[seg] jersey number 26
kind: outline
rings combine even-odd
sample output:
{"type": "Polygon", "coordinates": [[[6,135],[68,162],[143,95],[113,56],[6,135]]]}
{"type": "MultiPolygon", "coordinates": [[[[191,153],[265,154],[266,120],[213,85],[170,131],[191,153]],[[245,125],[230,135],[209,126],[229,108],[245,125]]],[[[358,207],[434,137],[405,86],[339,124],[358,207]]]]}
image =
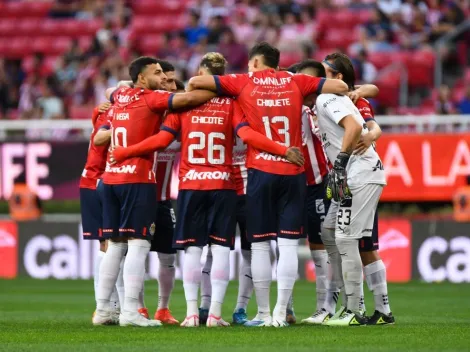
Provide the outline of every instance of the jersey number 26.
{"type": "Polygon", "coordinates": [[[206,139],[206,133],[200,132],[191,132],[188,136],[190,139],[195,138],[199,139],[200,142],[189,145],[188,150],[188,159],[191,164],[205,164],[207,163],[215,165],[225,164],[225,147],[219,144],[215,144],[215,139],[225,140],[225,134],[218,132],[212,132],[208,134],[206,139]],[[205,157],[196,157],[195,155],[196,151],[200,151],[206,148],[207,146],[207,161],[205,157]],[[215,151],[219,152],[219,156],[217,159],[214,155],[215,151]]]}

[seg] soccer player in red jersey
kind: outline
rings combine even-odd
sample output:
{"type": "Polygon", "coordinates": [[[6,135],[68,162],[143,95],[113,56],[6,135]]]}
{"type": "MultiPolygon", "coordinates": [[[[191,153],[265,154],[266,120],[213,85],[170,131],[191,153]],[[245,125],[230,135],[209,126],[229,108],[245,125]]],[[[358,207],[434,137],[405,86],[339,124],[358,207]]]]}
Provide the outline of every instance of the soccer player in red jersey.
{"type": "MultiPolygon", "coordinates": [[[[235,231],[235,218],[236,195],[235,186],[232,176],[232,152],[234,137],[233,131],[246,141],[263,150],[279,155],[291,155],[300,156],[300,149],[290,148],[273,142],[262,135],[251,130],[236,103],[230,98],[215,98],[203,105],[182,113],[168,115],[161,129],[160,133],[132,147],[115,149],[112,153],[117,161],[166,147],[181,132],[181,156],[179,192],[177,207],[178,215],[174,239],[174,248],[185,249],[185,262],[183,266],[183,282],[187,303],[187,316],[181,326],[190,327],[199,325],[198,306],[197,307],[198,289],[201,279],[201,267],[200,263],[203,246],[210,242],[213,259],[213,268],[211,272],[212,298],[207,326],[225,326],[230,325],[221,318],[221,309],[229,278],[229,260],[230,248],[233,244],[235,231]]],[[[204,56],[200,65],[200,74],[224,73],[226,61],[221,54],[209,53],[204,56]]]]}
{"type": "MultiPolygon", "coordinates": [[[[149,153],[141,156],[129,159],[114,165],[107,165],[103,178],[104,210],[103,232],[105,237],[110,239],[107,251],[101,264],[97,308],[93,322],[96,326],[110,323],[109,299],[118,275],[121,260],[127,252],[123,268],[123,276],[125,291],[124,305],[119,320],[120,326],[161,326],[159,321],[146,319],[138,313],[139,295],[142,290],[145,270],[145,260],[150,248],[150,242],[156,228],[155,222],[156,192],[153,154],[149,153]]],[[[115,89],[108,89],[106,93],[114,105],[114,115],[112,123],[111,145],[132,146],[158,131],[164,112],[169,109],[176,109],[198,105],[215,96],[212,92],[199,90],[195,92],[175,94],[161,90],[166,79],[158,60],[150,57],[140,57],[132,62],[129,68],[129,72],[134,87],[122,87],[115,89]]]]}
{"type": "MultiPolygon", "coordinates": [[[[248,147],[247,157],[248,178],[246,203],[247,219],[247,236],[252,245],[252,272],[258,307],[258,313],[254,320],[244,324],[250,326],[287,326],[286,317],[287,305],[291,295],[298,269],[297,247],[299,239],[303,237],[303,215],[305,196],[305,179],[304,168],[288,162],[283,158],[259,151],[252,147],[248,147]],[[278,267],[278,298],[272,319],[269,302],[269,290],[272,279],[269,241],[277,238],[280,253],[278,267]]],[[[303,99],[310,94],[325,92],[342,94],[347,93],[347,85],[339,80],[320,79],[304,75],[294,75],[289,72],[277,71],[280,54],[279,50],[266,43],[260,43],[253,47],[249,55],[249,73],[223,76],[205,76],[193,77],[189,82],[189,89],[203,88],[217,91],[219,95],[235,96],[241,107],[251,128],[282,145],[302,148],[301,118],[303,99]]]]}
{"type": "MultiPolygon", "coordinates": [[[[83,232],[83,238],[86,240],[100,240],[100,249],[97,255],[94,259],[94,278],[95,300],[97,296],[97,290],[99,278],[99,270],[102,259],[106,250],[106,242],[103,237],[102,228],[103,219],[102,214],[102,201],[100,195],[102,188],[101,177],[105,169],[108,145],[95,146],[92,142],[100,127],[105,124],[112,112],[111,104],[108,102],[100,105],[94,109],[92,117],[93,130],[90,139],[90,143],[86,163],[80,179],[80,204],[83,232]]],[[[114,291],[111,301],[111,305],[119,309],[119,300],[114,291]]]]}

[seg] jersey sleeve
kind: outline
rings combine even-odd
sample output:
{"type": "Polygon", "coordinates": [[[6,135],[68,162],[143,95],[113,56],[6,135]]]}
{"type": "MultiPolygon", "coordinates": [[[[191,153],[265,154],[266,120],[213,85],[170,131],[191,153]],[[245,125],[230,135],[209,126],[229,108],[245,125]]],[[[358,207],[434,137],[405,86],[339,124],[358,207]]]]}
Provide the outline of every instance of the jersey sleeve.
{"type": "Polygon", "coordinates": [[[302,96],[307,96],[314,93],[319,94],[321,93],[324,84],[326,79],[324,78],[314,77],[303,74],[295,74],[292,79],[296,82],[301,92],[302,96]]]}
{"type": "Polygon", "coordinates": [[[168,114],[165,120],[160,129],[164,131],[166,131],[172,134],[176,138],[178,135],[180,131],[181,127],[181,119],[180,114],[176,113],[172,113],[168,114]]]}
{"type": "MultiPolygon", "coordinates": [[[[331,94],[323,94],[318,97],[316,103],[318,110],[322,112],[331,119],[337,124],[345,117],[354,113],[344,104],[343,99],[345,97],[338,96],[331,94]]],[[[320,116],[324,116],[321,113],[320,116]]]]}
{"type": "Polygon", "coordinates": [[[156,90],[144,95],[148,106],[151,110],[157,113],[161,113],[166,110],[172,110],[172,102],[174,94],[166,91],[160,90],[156,90]]]}
{"type": "Polygon", "coordinates": [[[239,95],[249,79],[247,74],[229,74],[231,75],[219,76],[214,76],[215,83],[217,88],[218,95],[238,96],[239,95]]]}
{"type": "Polygon", "coordinates": [[[356,106],[361,114],[363,118],[365,121],[366,122],[373,120],[374,120],[374,113],[369,103],[364,99],[359,99],[356,104],[356,106]]]}
{"type": "Polygon", "coordinates": [[[238,102],[237,101],[233,101],[233,110],[232,121],[233,129],[234,129],[236,135],[241,127],[248,126],[249,124],[238,102]]]}

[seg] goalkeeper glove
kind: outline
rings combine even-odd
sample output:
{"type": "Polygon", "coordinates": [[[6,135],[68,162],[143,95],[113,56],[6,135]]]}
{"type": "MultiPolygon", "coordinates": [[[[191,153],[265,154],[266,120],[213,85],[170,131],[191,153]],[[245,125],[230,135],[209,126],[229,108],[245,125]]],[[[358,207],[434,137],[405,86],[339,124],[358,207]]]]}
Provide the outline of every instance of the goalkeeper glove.
{"type": "Polygon", "coordinates": [[[327,190],[327,199],[333,199],[337,202],[341,202],[346,199],[350,199],[352,195],[347,184],[347,176],[346,167],[348,163],[350,156],[348,153],[340,152],[337,157],[332,170],[330,172],[328,177],[327,190]]]}

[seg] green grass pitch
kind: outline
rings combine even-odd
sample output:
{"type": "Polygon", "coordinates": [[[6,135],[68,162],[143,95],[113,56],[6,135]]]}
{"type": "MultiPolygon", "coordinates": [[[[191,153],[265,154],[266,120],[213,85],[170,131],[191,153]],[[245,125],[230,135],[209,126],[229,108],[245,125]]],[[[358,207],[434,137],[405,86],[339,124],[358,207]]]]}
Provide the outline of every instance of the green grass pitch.
{"type": "MultiPolygon", "coordinates": [[[[282,329],[236,327],[213,329],[202,327],[195,329],[185,329],[178,327],[146,328],[92,327],[91,316],[94,309],[93,286],[92,281],[63,281],[19,279],[12,281],[0,280],[0,351],[189,351],[348,351],[470,351],[470,285],[412,283],[400,285],[390,284],[390,302],[397,321],[396,326],[338,328],[316,327],[297,325],[282,329]]],[[[294,298],[296,315],[299,321],[313,312],[314,284],[301,281],[296,283],[294,298]]],[[[179,320],[185,316],[185,303],[181,281],[177,281],[171,304],[172,311],[179,320]]],[[[230,321],[236,298],[236,283],[231,283],[224,307],[224,318],[230,321]]],[[[146,300],[149,310],[153,312],[156,306],[156,281],[146,281],[146,300]]],[[[367,292],[366,299],[369,313],[374,309],[371,295],[367,292]]],[[[249,307],[250,317],[255,314],[255,303],[253,299],[249,307]]],[[[273,306],[276,286],[273,282],[271,303],[273,306]]]]}

